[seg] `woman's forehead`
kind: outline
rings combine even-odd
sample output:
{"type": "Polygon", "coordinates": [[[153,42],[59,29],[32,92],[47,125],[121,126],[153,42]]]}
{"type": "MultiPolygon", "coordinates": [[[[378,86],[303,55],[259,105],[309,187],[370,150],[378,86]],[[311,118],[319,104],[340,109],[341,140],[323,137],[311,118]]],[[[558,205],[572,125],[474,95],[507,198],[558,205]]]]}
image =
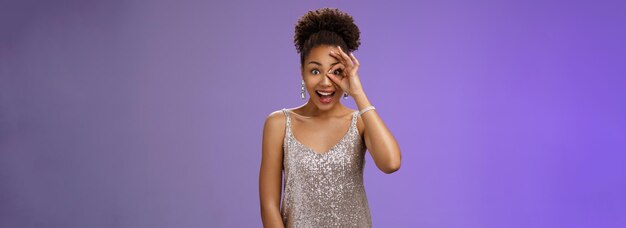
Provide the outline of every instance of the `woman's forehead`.
{"type": "Polygon", "coordinates": [[[314,48],[309,52],[309,54],[305,60],[305,64],[308,65],[321,65],[328,66],[336,64],[338,61],[335,57],[331,56],[330,53],[331,51],[338,52],[338,48],[326,45],[322,45],[314,48]]]}

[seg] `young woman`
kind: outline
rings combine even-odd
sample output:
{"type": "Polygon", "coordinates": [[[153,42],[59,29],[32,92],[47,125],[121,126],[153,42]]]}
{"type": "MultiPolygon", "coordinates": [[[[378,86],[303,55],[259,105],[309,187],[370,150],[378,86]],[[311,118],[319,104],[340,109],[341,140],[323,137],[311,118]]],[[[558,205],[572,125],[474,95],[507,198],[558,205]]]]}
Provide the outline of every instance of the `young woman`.
{"type": "Polygon", "coordinates": [[[400,168],[401,156],[399,147],[395,139],[383,122],[368,99],[361,85],[358,73],[359,62],[352,52],[356,50],[360,43],[359,37],[360,33],[351,16],[336,9],[325,8],[307,12],[296,24],[294,40],[296,48],[300,55],[302,80],[300,97],[305,98],[305,90],[310,96],[306,103],[296,108],[275,111],[268,116],[264,126],[259,184],[261,215],[264,227],[371,227],[371,219],[366,195],[363,184],[363,172],[365,149],[369,151],[377,167],[385,173],[391,174],[400,168]],[[345,98],[349,95],[354,99],[360,111],[350,109],[341,104],[341,96],[345,98]],[[281,183],[284,186],[281,205],[281,183]]]}

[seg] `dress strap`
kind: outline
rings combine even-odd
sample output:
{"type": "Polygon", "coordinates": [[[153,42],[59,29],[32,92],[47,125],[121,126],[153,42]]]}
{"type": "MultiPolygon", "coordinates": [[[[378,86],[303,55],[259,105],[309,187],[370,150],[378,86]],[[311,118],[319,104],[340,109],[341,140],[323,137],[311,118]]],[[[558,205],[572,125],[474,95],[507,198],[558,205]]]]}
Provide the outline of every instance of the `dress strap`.
{"type": "Polygon", "coordinates": [[[352,122],[351,123],[351,127],[355,127],[356,129],[356,125],[359,111],[354,111],[356,112],[353,112],[352,122]]]}
{"type": "Polygon", "coordinates": [[[282,110],[286,117],[286,132],[289,133],[291,132],[291,126],[290,126],[291,124],[289,112],[286,108],[283,108],[282,110]]]}

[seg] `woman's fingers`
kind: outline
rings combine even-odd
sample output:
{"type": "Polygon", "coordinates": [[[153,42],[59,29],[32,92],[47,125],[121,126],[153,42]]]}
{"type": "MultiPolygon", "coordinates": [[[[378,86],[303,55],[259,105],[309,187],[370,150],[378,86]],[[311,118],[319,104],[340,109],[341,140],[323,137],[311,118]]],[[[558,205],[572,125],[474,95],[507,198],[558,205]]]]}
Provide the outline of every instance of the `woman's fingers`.
{"type": "Polygon", "coordinates": [[[354,65],[354,64],[351,58],[344,52],[340,46],[338,46],[339,51],[339,55],[341,55],[342,59],[344,59],[345,62],[346,60],[346,66],[353,67],[354,65]]]}
{"type": "Polygon", "coordinates": [[[332,75],[338,76],[338,79],[341,80],[346,76],[346,72],[344,68],[343,64],[337,64],[331,68],[327,73],[327,74],[332,75]],[[339,73],[334,73],[339,70],[341,72],[339,73]]]}
{"type": "Polygon", "coordinates": [[[331,51],[331,56],[332,56],[338,60],[347,67],[349,67],[353,66],[353,63],[349,56],[338,46],[338,47],[337,51],[331,51]]]}
{"type": "Polygon", "coordinates": [[[348,54],[342,50],[341,46],[337,46],[337,50],[331,50],[330,55],[334,58],[338,60],[340,64],[337,64],[330,69],[326,74],[333,82],[341,87],[344,91],[348,91],[351,86],[355,86],[359,87],[357,71],[359,67],[360,63],[356,58],[353,53],[348,54]],[[342,72],[338,74],[334,73],[340,68],[342,72]]]}
{"type": "Polygon", "coordinates": [[[342,50],[341,46],[337,46],[337,49],[333,51],[330,51],[330,55],[334,58],[338,60],[341,64],[337,64],[328,72],[327,73],[333,82],[341,86],[345,90],[347,91],[352,81],[353,76],[358,77],[356,74],[360,64],[356,58],[353,53],[348,54],[342,50]],[[339,69],[343,70],[340,74],[335,74],[335,71],[339,69]]]}
{"type": "Polygon", "coordinates": [[[338,52],[331,51],[331,53],[330,51],[332,57],[333,57],[339,61],[345,66],[349,66],[348,63],[344,57],[338,52]]]}
{"type": "Polygon", "coordinates": [[[331,68],[327,73],[326,71],[327,76],[336,84],[340,86],[341,88],[345,90],[347,88],[348,80],[346,77],[348,76],[347,72],[342,64],[337,64],[331,68]],[[340,71],[339,73],[335,73],[339,70],[340,71]]]}
{"type": "Polygon", "coordinates": [[[341,86],[343,90],[344,89],[342,85],[342,80],[343,78],[338,75],[336,75],[332,73],[328,73],[327,75],[335,84],[340,85],[340,88],[341,86]]]}
{"type": "Polygon", "coordinates": [[[351,60],[354,62],[356,67],[358,67],[360,64],[358,60],[356,58],[353,53],[350,53],[351,60]]]}

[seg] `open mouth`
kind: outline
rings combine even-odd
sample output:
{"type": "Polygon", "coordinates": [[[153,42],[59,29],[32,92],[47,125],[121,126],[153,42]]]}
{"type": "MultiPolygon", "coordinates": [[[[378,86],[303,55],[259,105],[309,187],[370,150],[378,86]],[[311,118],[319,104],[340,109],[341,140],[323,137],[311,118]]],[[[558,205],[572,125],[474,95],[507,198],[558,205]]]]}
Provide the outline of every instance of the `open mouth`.
{"type": "Polygon", "coordinates": [[[320,98],[320,102],[326,104],[331,102],[335,93],[335,91],[319,91],[317,90],[315,91],[319,98],[320,98]]]}
{"type": "Polygon", "coordinates": [[[315,94],[316,92],[318,96],[323,97],[333,97],[331,96],[335,95],[335,91],[329,91],[325,92],[323,91],[315,90],[315,94]]]}

